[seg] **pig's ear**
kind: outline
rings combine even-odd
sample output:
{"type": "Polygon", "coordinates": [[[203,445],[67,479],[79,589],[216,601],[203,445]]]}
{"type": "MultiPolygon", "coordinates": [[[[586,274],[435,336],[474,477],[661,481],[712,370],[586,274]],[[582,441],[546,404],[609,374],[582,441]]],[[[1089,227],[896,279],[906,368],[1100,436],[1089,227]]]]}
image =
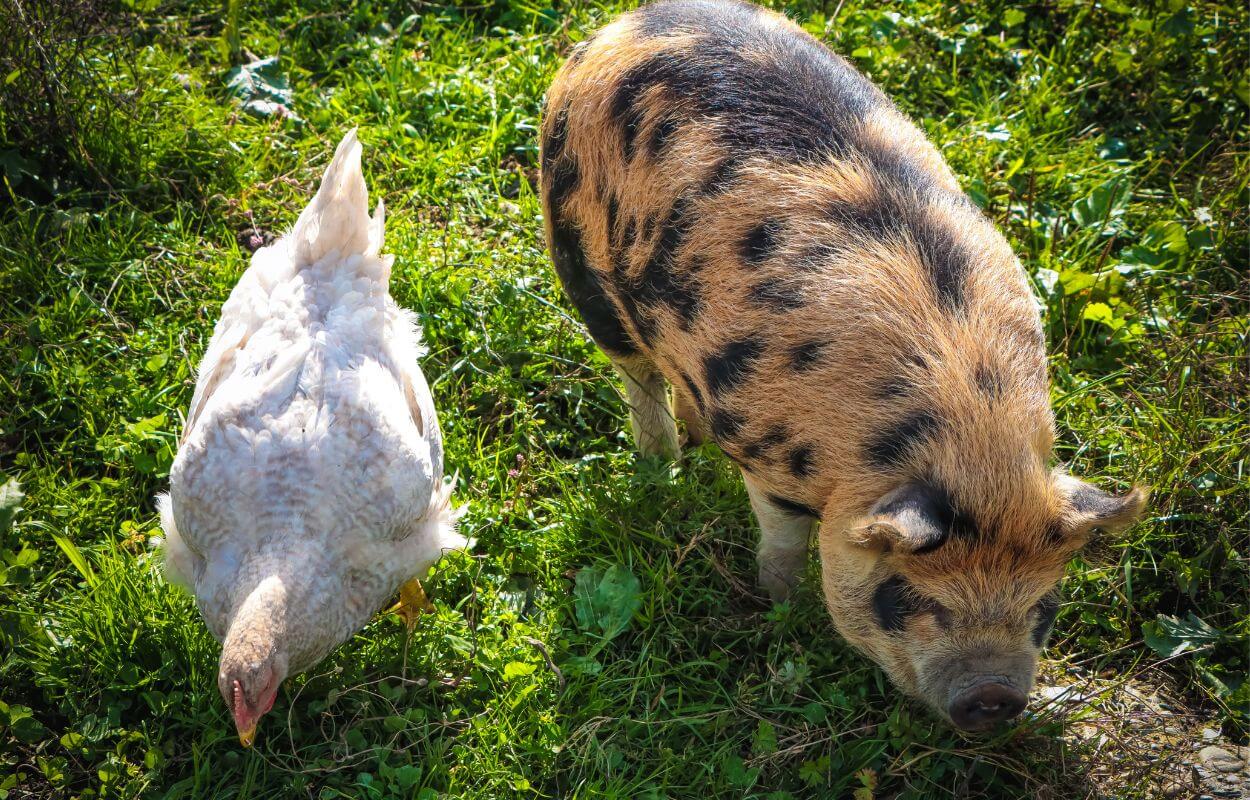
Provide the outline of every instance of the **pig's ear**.
{"type": "Polygon", "coordinates": [[[1064,500],[1063,525],[1067,538],[1081,542],[1087,540],[1092,534],[1103,531],[1112,531],[1131,525],[1142,514],[1149,492],[1141,487],[1133,487],[1127,494],[1113,495],[1065,473],[1056,473],[1056,482],[1064,500]]]}
{"type": "Polygon", "coordinates": [[[951,534],[955,515],[949,498],[942,492],[919,481],[905,484],[883,496],[854,527],[854,537],[867,546],[878,546],[914,554],[922,554],[936,549],[942,545],[951,534]]]}

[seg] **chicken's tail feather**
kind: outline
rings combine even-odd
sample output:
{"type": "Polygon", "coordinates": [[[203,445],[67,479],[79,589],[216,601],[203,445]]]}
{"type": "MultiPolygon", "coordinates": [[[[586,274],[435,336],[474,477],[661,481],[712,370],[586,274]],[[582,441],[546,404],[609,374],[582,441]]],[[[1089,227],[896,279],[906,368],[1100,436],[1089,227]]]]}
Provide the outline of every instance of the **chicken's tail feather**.
{"type": "Polygon", "coordinates": [[[361,146],[355,127],[346,134],[338,145],[315,196],[302,212],[286,240],[296,266],[313,265],[335,252],[343,259],[358,254],[368,259],[377,258],[381,248],[385,214],[381,201],[371,219],[368,208],[368,192],[361,166],[361,146]]]}
{"type": "Polygon", "coordinates": [[[159,546],[162,556],[163,573],[167,581],[191,591],[194,585],[195,565],[198,556],[190,550],[179,533],[175,523],[171,495],[164,493],[156,497],[164,536],[159,546]]]}
{"type": "Polygon", "coordinates": [[[420,519],[405,539],[409,544],[409,562],[415,567],[415,576],[421,576],[443,556],[454,550],[465,550],[473,544],[457,531],[458,522],[466,507],[455,507],[450,500],[455,479],[436,485],[426,513],[420,519]]]}
{"type": "Polygon", "coordinates": [[[431,518],[437,520],[438,528],[437,539],[440,545],[440,555],[453,550],[469,549],[474,543],[459,533],[459,522],[467,510],[467,506],[453,506],[451,501],[452,489],[457,483],[458,471],[453,477],[436,488],[431,501],[431,518]]]}

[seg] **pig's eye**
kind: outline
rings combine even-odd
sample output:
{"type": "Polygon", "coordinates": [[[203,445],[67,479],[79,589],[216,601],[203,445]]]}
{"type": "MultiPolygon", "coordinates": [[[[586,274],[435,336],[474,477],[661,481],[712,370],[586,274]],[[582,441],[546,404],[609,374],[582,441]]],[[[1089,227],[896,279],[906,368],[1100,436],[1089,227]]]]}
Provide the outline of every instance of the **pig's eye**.
{"type": "Polygon", "coordinates": [[[914,611],[909,593],[909,585],[902,577],[894,576],[879,584],[873,595],[872,602],[874,612],[878,625],[887,632],[898,632],[904,629],[906,617],[914,611]]]}
{"type": "Polygon", "coordinates": [[[949,610],[938,602],[915,593],[908,582],[900,576],[894,576],[881,583],[874,593],[872,603],[876,619],[881,628],[887,632],[896,633],[904,630],[907,617],[921,613],[932,613],[940,627],[947,628],[951,625],[951,615],[949,610]]]}
{"type": "Polygon", "coordinates": [[[916,596],[910,601],[914,613],[931,615],[936,623],[944,630],[948,630],[952,624],[952,614],[948,608],[934,599],[924,596],[916,596]]]}
{"type": "Polygon", "coordinates": [[[1054,595],[1048,595],[1038,602],[1034,608],[1036,619],[1032,632],[1032,639],[1035,646],[1040,648],[1045,644],[1055,621],[1059,608],[1059,598],[1054,595]]]}
{"type": "Polygon", "coordinates": [[[949,630],[952,625],[952,615],[949,609],[936,601],[927,599],[921,605],[922,610],[932,614],[939,626],[945,630],[949,630]]]}

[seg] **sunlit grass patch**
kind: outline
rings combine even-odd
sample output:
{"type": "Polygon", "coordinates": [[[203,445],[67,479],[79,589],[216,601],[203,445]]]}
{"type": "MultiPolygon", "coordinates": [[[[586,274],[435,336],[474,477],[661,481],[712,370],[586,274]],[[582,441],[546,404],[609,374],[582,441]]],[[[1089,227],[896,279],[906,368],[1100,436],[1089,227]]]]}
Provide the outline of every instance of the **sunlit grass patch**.
{"type": "Polygon", "coordinates": [[[80,145],[95,167],[41,164],[46,153],[0,117],[0,467],[27,495],[0,519],[0,797],[352,797],[1154,797],[1192,775],[1184,763],[1205,726],[1233,744],[1246,742],[1250,495],[1246,456],[1250,326],[1244,8],[1209,3],[1148,9],[1116,3],[1005,7],[921,1],[902,5],[787,3],[783,8],[878,81],[935,138],[971,195],[1011,238],[1044,303],[1062,459],[1111,486],[1152,485],[1148,518],[1121,536],[1102,540],[1071,566],[1044,686],[1076,686],[1082,701],[1042,696],[1036,715],[988,740],[964,739],[907,698],[836,636],[811,579],[790,603],[772,608],[753,587],[755,528],[736,469],[710,445],[674,465],[633,455],[618,385],[556,285],[541,239],[535,138],[544,88],[567,49],[616,12],[614,4],[450,6],[270,1],[238,4],[179,4],[146,10],[132,38],[134,71],[109,73],[105,87],[128,95],[127,114],[107,114],[80,145]],[[472,551],[443,560],[428,583],[436,608],[409,638],[397,618],[380,616],[309,675],[287,682],[253,752],[240,751],[215,685],[217,649],[188,597],[162,581],[150,555],[156,514],[198,361],[224,298],[248,261],[239,231],[280,232],[292,223],[344,130],[359,125],[371,195],[386,200],[396,299],[418,313],[430,351],[422,366],[433,388],[472,551]],[[254,106],[229,84],[231,70],[269,58],[267,99],[285,107],[254,106]]]}

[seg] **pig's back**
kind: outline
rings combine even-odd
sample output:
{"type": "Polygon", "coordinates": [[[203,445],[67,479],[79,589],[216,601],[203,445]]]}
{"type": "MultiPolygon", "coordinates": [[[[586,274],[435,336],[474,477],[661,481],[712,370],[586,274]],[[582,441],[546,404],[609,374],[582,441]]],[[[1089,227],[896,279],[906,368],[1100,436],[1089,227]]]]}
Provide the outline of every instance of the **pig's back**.
{"type": "Polygon", "coordinates": [[[904,476],[947,472],[970,455],[991,466],[1026,451],[1049,452],[1050,420],[1040,322],[1025,277],[1006,242],[963,194],[939,153],[876,87],[839,57],[779,15],[737,2],[683,1],[652,4],[611,24],[574,51],[549,91],[542,146],[544,208],[551,251],[561,280],[597,342],[620,360],[641,355],[693,398],[715,439],[738,464],[780,498],[817,513],[830,504],[857,512],[904,476]]]}

